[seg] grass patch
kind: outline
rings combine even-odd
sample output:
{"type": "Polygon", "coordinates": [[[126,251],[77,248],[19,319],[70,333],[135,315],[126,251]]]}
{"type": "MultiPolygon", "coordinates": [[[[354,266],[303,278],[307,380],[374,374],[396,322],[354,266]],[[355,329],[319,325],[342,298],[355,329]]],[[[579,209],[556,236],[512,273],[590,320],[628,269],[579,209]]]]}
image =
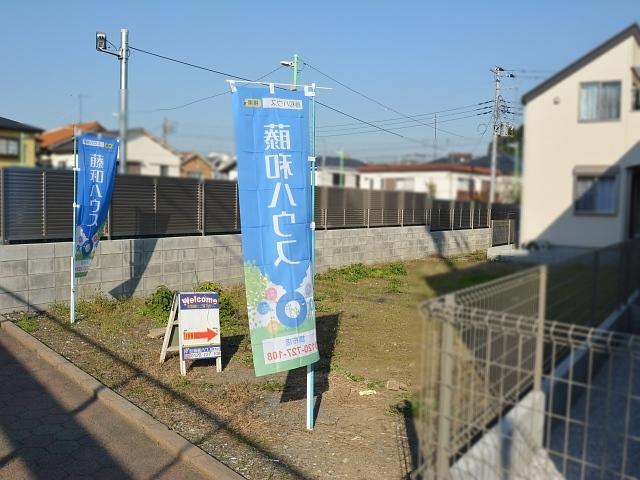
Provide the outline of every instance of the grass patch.
{"type": "Polygon", "coordinates": [[[274,380],[269,380],[264,382],[256,384],[255,388],[260,391],[275,392],[283,392],[285,387],[284,383],[274,380]]]}
{"type": "Polygon", "coordinates": [[[28,333],[33,333],[39,330],[40,326],[38,319],[29,313],[23,313],[20,318],[14,323],[23,330],[28,333]]]}
{"type": "Polygon", "coordinates": [[[356,283],[361,280],[369,278],[385,279],[394,278],[398,276],[407,276],[407,270],[403,262],[396,262],[379,266],[371,266],[360,263],[353,264],[348,266],[337,269],[331,269],[322,274],[318,275],[318,280],[323,281],[344,281],[352,283],[356,283]]]}

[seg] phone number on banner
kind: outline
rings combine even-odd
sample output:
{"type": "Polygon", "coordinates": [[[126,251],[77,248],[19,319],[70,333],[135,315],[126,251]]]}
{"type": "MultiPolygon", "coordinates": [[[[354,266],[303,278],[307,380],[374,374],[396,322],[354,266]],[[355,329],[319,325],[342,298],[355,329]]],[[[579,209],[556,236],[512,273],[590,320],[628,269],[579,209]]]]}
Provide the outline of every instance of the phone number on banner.
{"type": "Polygon", "coordinates": [[[216,358],[221,356],[221,346],[202,346],[200,347],[183,347],[182,351],[183,355],[183,360],[193,360],[209,358],[216,358]]]}
{"type": "Polygon", "coordinates": [[[297,334],[271,339],[263,340],[263,345],[264,359],[266,364],[270,364],[302,357],[315,353],[318,349],[316,338],[316,332],[312,330],[313,331],[303,332],[297,334]]]}

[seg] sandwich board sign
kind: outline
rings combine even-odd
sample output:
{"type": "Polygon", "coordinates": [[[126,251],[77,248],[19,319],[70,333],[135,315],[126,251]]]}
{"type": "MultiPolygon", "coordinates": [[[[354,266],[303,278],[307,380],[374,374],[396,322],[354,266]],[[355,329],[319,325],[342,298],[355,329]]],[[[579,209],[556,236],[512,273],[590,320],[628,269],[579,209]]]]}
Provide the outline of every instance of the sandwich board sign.
{"type": "Polygon", "coordinates": [[[214,292],[182,292],[175,295],[168,321],[160,357],[160,364],[165,361],[167,352],[178,351],[180,358],[180,369],[182,376],[186,375],[186,361],[212,358],[216,358],[216,369],[219,373],[222,369],[221,358],[221,342],[219,312],[219,295],[214,292]]]}

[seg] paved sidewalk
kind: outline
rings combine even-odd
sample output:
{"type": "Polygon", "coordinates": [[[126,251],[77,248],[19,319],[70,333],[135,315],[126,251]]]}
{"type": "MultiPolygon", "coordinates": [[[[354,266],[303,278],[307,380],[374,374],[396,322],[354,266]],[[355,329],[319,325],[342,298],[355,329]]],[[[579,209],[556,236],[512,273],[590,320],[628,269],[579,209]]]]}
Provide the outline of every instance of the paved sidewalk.
{"type": "Polygon", "coordinates": [[[119,479],[203,479],[197,471],[164,450],[134,426],[91,396],[62,374],[14,342],[0,329],[0,479],[119,479]]]}

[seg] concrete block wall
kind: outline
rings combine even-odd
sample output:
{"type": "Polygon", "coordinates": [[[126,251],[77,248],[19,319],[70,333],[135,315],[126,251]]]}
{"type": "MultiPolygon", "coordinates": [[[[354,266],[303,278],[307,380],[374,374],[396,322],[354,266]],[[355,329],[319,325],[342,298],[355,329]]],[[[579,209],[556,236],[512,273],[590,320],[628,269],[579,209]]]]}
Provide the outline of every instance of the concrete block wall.
{"type": "MultiPolygon", "coordinates": [[[[151,294],[159,285],[166,285],[173,289],[185,291],[192,289],[201,281],[214,281],[226,284],[243,282],[243,269],[240,233],[226,235],[114,240],[101,242],[87,276],[78,280],[78,293],[81,298],[101,294],[116,297],[151,294]]],[[[316,238],[317,266],[319,271],[359,262],[370,263],[415,259],[435,254],[450,256],[490,248],[491,234],[489,229],[430,232],[423,227],[387,227],[374,229],[354,229],[318,231],[316,238]]],[[[44,309],[54,302],[69,302],[71,242],[0,246],[0,313],[28,309],[44,309]]]]}

